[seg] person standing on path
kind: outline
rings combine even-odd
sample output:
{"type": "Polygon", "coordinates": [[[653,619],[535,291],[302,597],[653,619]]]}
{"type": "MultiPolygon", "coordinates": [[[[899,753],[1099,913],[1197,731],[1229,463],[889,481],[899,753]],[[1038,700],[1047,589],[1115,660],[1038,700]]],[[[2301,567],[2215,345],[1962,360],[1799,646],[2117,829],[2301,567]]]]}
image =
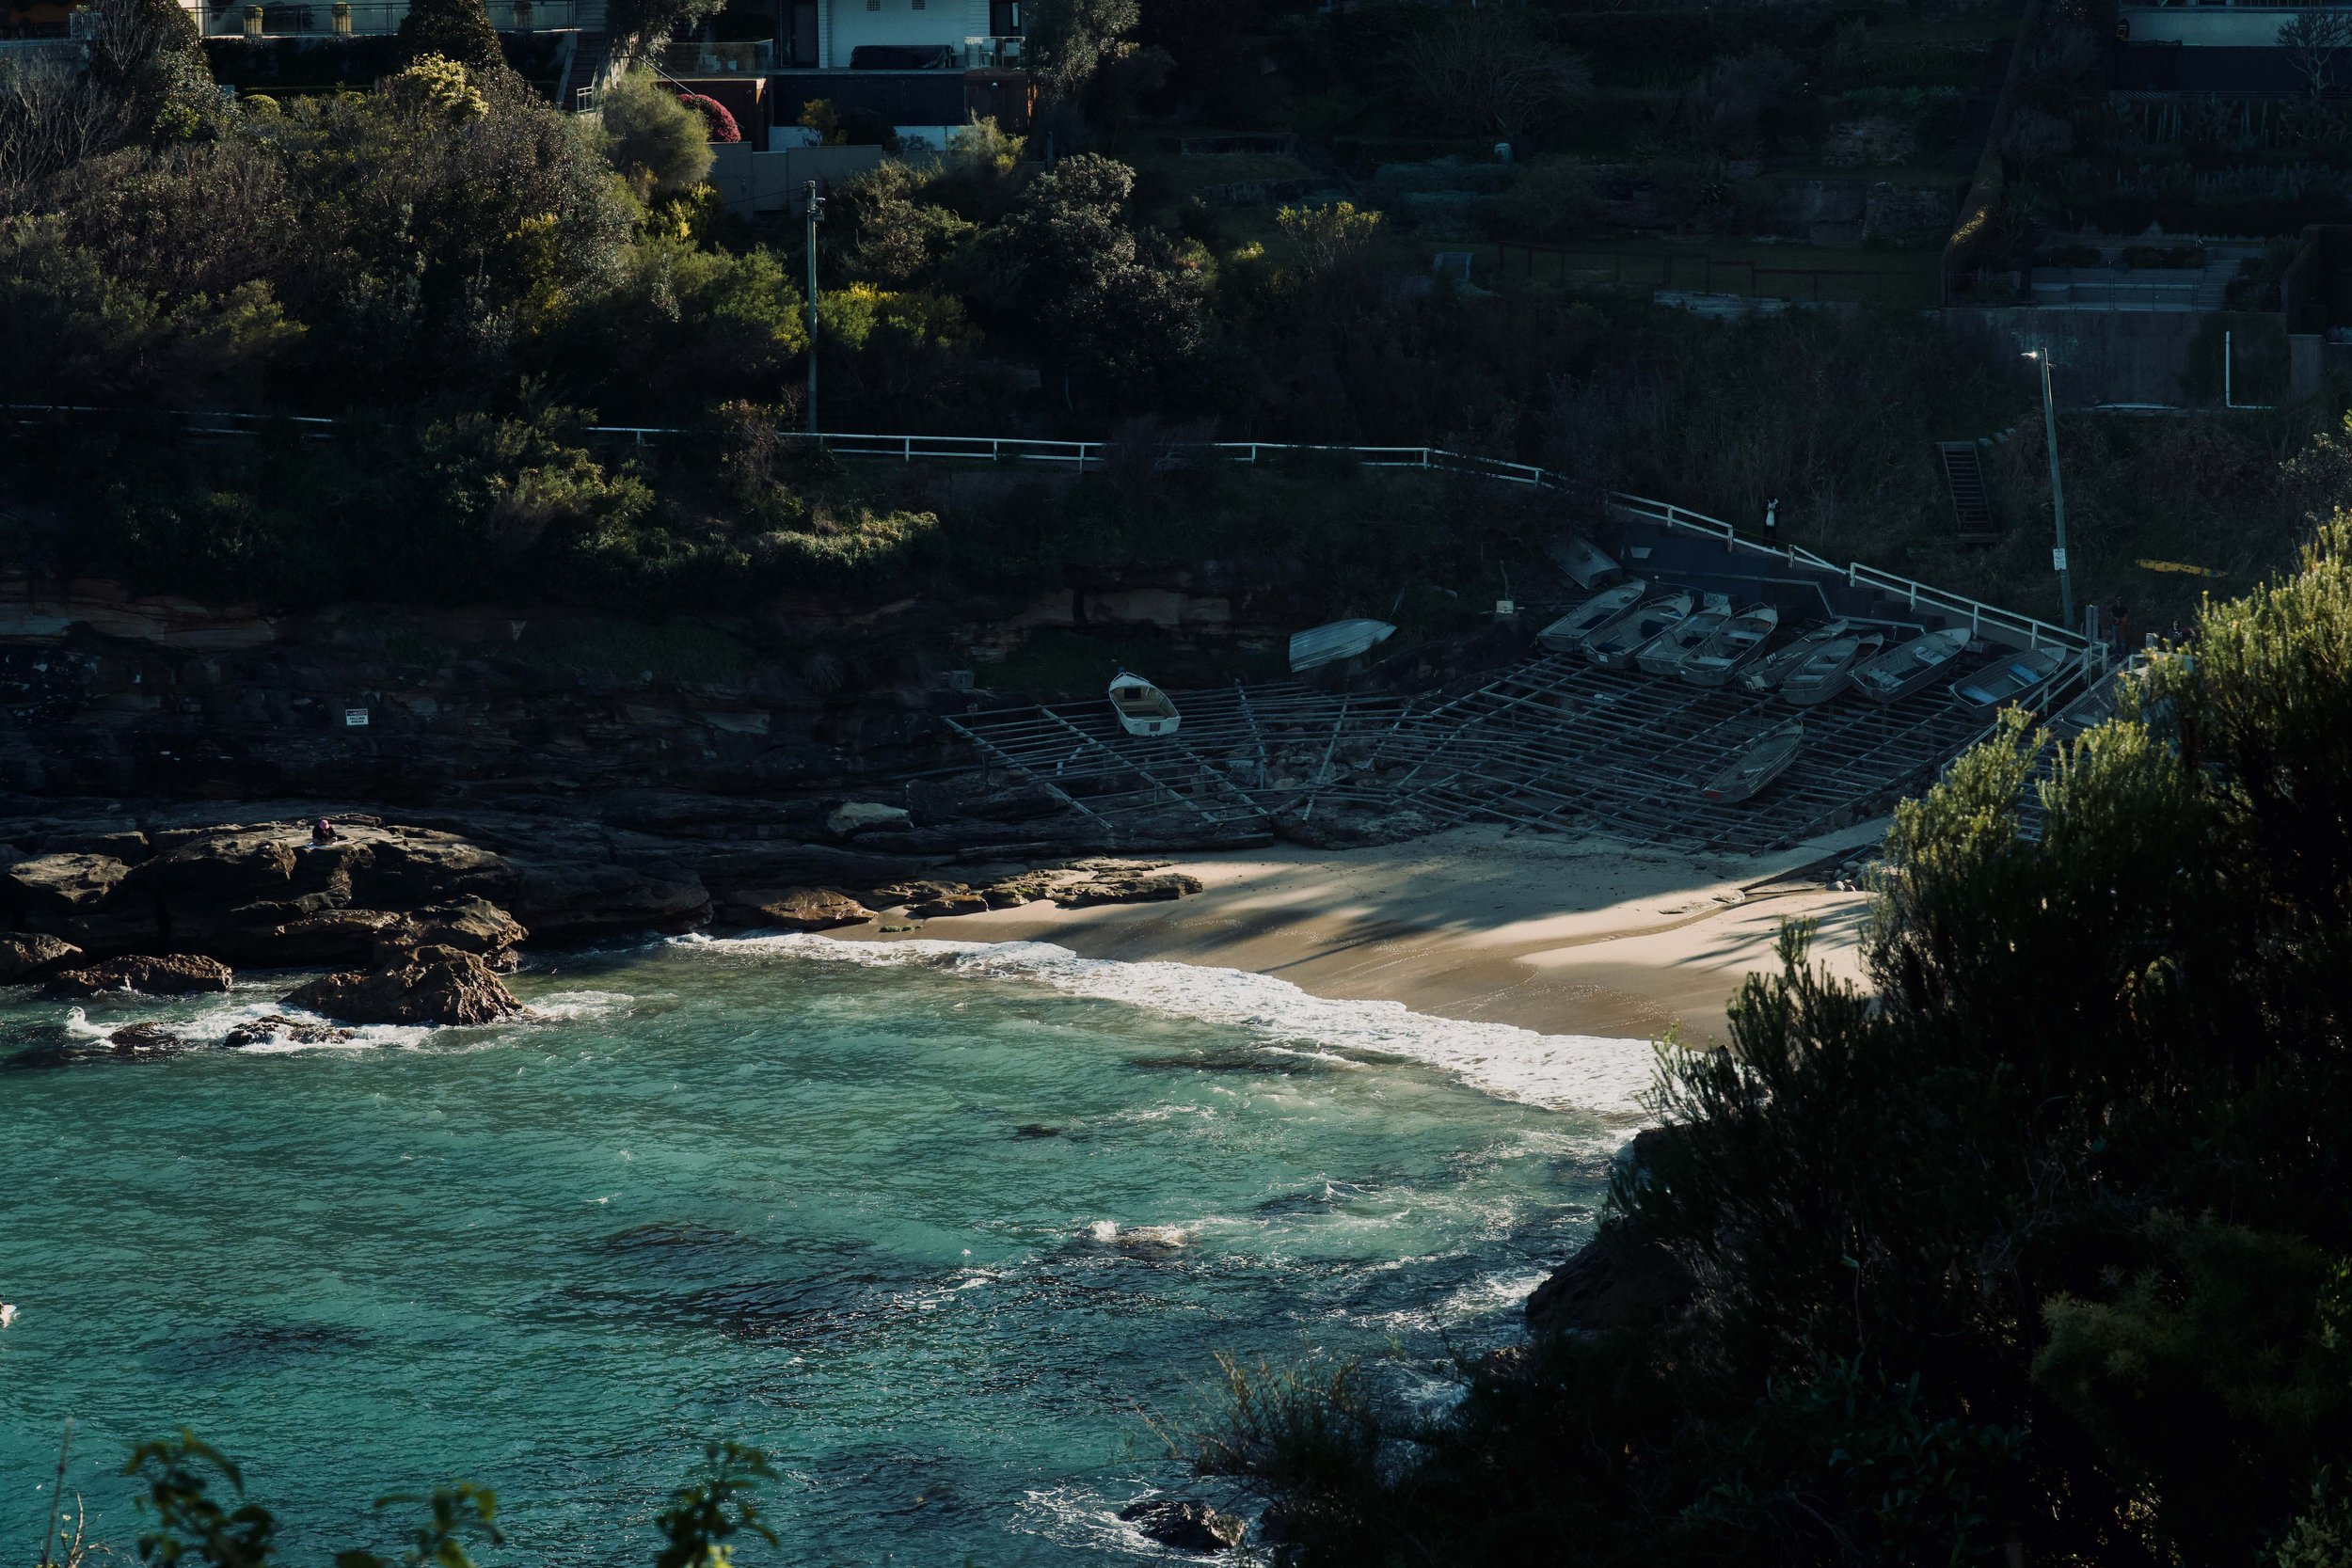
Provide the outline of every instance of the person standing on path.
{"type": "Polygon", "coordinates": [[[1777,548],[1777,515],[1778,501],[1775,497],[1768,501],[1763,527],[1764,540],[1769,548],[1777,548]]]}

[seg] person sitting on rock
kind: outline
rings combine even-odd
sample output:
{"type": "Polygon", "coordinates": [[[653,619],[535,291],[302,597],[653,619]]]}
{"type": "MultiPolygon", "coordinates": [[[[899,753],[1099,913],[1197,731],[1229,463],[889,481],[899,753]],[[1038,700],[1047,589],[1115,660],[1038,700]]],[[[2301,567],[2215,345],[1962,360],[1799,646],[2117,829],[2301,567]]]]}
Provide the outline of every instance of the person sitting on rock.
{"type": "Polygon", "coordinates": [[[311,832],[311,841],[315,846],[339,841],[341,836],[329,820],[323,818],[316,820],[311,832]]]}

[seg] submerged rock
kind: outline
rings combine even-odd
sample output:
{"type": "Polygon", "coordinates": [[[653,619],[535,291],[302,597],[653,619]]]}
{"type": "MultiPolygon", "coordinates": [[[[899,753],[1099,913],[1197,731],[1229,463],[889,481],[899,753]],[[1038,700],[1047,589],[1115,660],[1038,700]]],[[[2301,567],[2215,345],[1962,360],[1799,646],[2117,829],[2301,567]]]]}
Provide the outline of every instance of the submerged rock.
{"type": "Polygon", "coordinates": [[[233,971],[218,960],[199,955],[173,954],[159,956],[133,955],[108,959],[87,968],[63,972],[49,982],[52,994],[72,997],[87,997],[107,991],[123,990],[153,995],[174,995],[211,991],[224,992],[230,990],[233,971]]]}
{"type": "Polygon", "coordinates": [[[284,1002],[348,1023],[485,1024],[524,1011],[480,955],[449,946],[435,945],[420,948],[372,973],[353,971],[326,975],[286,995],[284,1002]]]}
{"type": "Polygon", "coordinates": [[[1120,1511],[1119,1517],[1135,1525],[1140,1533],[1164,1544],[1197,1553],[1216,1553],[1240,1547],[1248,1528],[1244,1519],[1218,1512],[1198,1499],[1152,1499],[1136,1502],[1120,1511]]]}
{"type": "Polygon", "coordinates": [[[140,1022],[116,1030],[107,1038],[117,1056],[154,1056],[173,1054],[187,1049],[190,1042],[172,1033],[164,1025],[153,1022],[140,1022]]]}
{"type": "Polygon", "coordinates": [[[81,949],[55,936],[32,933],[0,932],[0,984],[16,983],[81,958],[81,949]]]}

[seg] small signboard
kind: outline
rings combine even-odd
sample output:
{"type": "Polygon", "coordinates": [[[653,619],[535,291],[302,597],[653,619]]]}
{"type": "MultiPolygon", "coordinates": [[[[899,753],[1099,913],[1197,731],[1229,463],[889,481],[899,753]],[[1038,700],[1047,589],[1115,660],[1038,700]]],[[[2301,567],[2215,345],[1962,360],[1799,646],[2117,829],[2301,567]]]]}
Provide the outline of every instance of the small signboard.
{"type": "Polygon", "coordinates": [[[1499,617],[1510,617],[1516,613],[1515,600],[1504,598],[1496,600],[1495,614],[1499,617]]]}
{"type": "Polygon", "coordinates": [[[2054,547],[2052,554],[2053,570],[2063,571],[2067,569],[2067,552],[2064,546],[2054,547]]]}
{"type": "Polygon", "coordinates": [[[370,722],[370,710],[364,707],[345,708],[343,715],[343,721],[346,727],[367,727],[370,722]]]}

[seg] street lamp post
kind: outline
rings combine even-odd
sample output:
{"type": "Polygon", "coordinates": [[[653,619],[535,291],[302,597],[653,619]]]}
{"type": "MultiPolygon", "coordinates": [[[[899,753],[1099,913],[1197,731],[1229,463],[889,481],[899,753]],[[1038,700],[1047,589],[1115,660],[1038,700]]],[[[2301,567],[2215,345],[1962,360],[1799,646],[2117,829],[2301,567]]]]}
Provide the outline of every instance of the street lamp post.
{"type": "Polygon", "coordinates": [[[2024,356],[2038,362],[2045,425],[2045,442],[2048,452],[2055,533],[2053,564],[2058,578],[2061,600],[2061,623],[2071,632],[2074,628],[2074,605],[2066,541],[2064,506],[2058,449],[2050,359],[2045,350],[2035,350],[2024,356]]]}
{"type": "Polygon", "coordinates": [[[818,194],[818,181],[810,180],[806,185],[807,219],[807,327],[808,386],[806,403],[807,431],[813,437],[819,434],[818,392],[818,331],[817,244],[823,199],[818,194]]]}

